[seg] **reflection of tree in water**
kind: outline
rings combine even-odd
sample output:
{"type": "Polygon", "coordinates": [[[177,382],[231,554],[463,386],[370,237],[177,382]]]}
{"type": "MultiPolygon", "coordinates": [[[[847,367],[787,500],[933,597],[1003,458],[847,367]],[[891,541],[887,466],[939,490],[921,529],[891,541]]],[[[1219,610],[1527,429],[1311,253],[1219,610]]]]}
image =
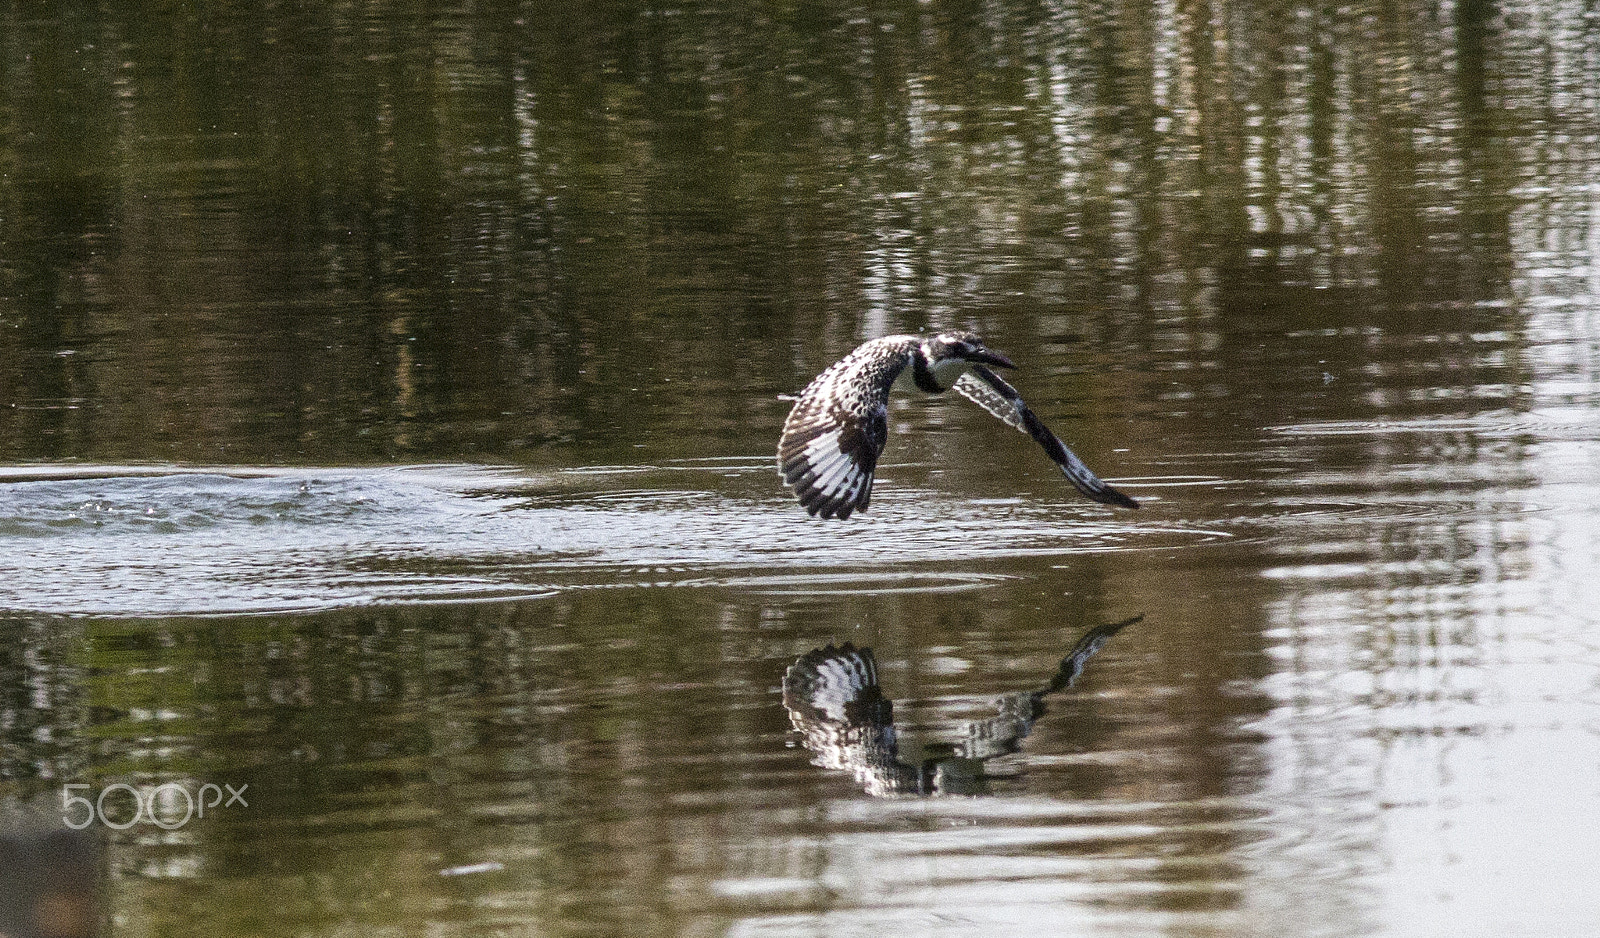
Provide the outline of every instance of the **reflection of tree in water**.
{"type": "Polygon", "coordinates": [[[814,765],[849,771],[870,795],[980,794],[988,787],[983,763],[998,756],[1016,752],[1045,709],[1045,696],[1072,686],[1087,662],[1114,634],[1143,618],[1139,616],[1089,630],[1062,660],[1056,673],[1041,688],[1010,693],[996,699],[996,716],[968,724],[961,740],[925,747],[923,759],[914,764],[901,760],[892,702],[881,694],[873,651],[847,642],[841,647],[829,645],[806,653],[787,670],[783,687],[783,702],[806,748],[816,754],[814,765]]]}
{"type": "MultiPolygon", "coordinates": [[[[575,439],[632,447],[638,427],[731,447],[783,416],[775,400],[865,337],[961,319],[1047,350],[1078,334],[1158,350],[1172,359],[1159,387],[1190,399],[1252,399],[1264,423],[1288,422],[1308,401],[1260,390],[1262,333],[1333,329],[1326,363],[1367,365],[1367,340],[1439,321],[1423,331],[1520,334],[1505,286],[1515,268],[1550,272],[1550,244],[1581,258],[1594,156],[1581,131],[1594,123],[1591,4],[1560,0],[1514,16],[1483,0],[1450,5],[1404,0],[1379,17],[1328,5],[1022,3],[884,5],[842,16],[821,5],[699,4],[697,15],[665,16],[642,4],[577,4],[563,17],[511,16],[500,5],[443,5],[423,16],[393,0],[369,4],[310,4],[290,18],[238,3],[193,4],[180,29],[135,7],[11,18],[0,44],[0,316],[0,396],[17,405],[0,410],[0,448],[12,458],[360,460],[417,452],[438,459],[514,454],[575,439]],[[1014,290],[1036,298],[1016,307],[982,301],[1014,290]]],[[[1515,388],[1524,381],[1449,368],[1429,379],[1515,388]]],[[[1109,370],[1094,382],[1104,395],[1139,376],[1109,370]]],[[[1403,352],[1381,377],[1415,362],[1403,352]]]]}

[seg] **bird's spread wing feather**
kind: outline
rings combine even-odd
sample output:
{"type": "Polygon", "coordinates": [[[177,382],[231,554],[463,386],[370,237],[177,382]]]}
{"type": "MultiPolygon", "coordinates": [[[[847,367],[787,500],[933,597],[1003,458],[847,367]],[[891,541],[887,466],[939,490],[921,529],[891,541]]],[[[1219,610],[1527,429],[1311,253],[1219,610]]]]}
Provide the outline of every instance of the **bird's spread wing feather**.
{"type": "MultiPolygon", "coordinates": [[[[978,405],[993,416],[1024,434],[1029,432],[1027,426],[1019,413],[1021,402],[1018,396],[1006,397],[971,371],[957,379],[952,389],[978,405]]],[[[996,375],[994,380],[1001,380],[996,375]]]]}
{"type": "Polygon", "coordinates": [[[868,507],[877,461],[887,440],[887,402],[890,388],[909,360],[914,343],[901,336],[867,343],[819,375],[801,394],[785,423],[778,450],[778,466],[786,484],[793,488],[802,506],[813,516],[848,518],[853,511],[868,507]]]}
{"type": "Polygon", "coordinates": [[[1046,452],[1079,491],[1096,502],[1130,508],[1138,508],[1138,502],[1100,479],[1034,414],[1014,388],[985,366],[975,364],[971,371],[957,379],[954,389],[1012,427],[1031,436],[1046,452]]]}

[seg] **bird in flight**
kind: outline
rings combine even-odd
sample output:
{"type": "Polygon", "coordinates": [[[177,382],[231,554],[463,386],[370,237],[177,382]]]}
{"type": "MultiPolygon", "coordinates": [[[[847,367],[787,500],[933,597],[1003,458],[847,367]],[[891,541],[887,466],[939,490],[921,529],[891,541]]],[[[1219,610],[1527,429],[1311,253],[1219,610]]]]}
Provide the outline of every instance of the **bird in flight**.
{"type": "Polygon", "coordinates": [[[934,395],[953,389],[1002,421],[1035,439],[1078,490],[1095,502],[1134,509],[1139,503],[1097,477],[1029,408],[1016,390],[989,367],[1015,368],[1007,357],[986,347],[978,336],[969,332],[943,332],[932,336],[892,335],[868,341],[816,377],[798,397],[784,425],[777,453],[779,472],[810,516],[845,519],[869,505],[877,461],[887,440],[887,401],[893,387],[912,387],[934,395]]]}

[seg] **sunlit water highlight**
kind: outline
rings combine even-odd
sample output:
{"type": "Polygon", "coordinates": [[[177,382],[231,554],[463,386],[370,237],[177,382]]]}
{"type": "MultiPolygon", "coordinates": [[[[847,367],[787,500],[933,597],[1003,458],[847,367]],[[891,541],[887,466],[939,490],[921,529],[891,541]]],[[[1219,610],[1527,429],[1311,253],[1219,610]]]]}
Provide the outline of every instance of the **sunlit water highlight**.
{"type": "Polygon", "coordinates": [[[853,524],[818,522],[789,502],[765,460],[721,464],[715,472],[646,466],[585,468],[540,475],[499,467],[445,466],[361,469],[258,469],[76,466],[67,471],[20,467],[0,472],[0,546],[16,558],[0,591],[0,608],[86,615],[159,616],[269,613],[379,603],[479,600],[538,596],[578,588],[641,586],[742,586],[759,591],[886,591],[976,588],[1001,576],[972,566],[1008,558],[1192,546],[1231,536],[1224,531],[1135,520],[1079,505],[1021,499],[965,501],[949,495],[884,486],[870,513],[853,524]],[[723,483],[746,474],[768,483],[768,497],[680,487],[685,482],[723,483]],[[673,487],[639,488],[642,477],[673,487]]]}

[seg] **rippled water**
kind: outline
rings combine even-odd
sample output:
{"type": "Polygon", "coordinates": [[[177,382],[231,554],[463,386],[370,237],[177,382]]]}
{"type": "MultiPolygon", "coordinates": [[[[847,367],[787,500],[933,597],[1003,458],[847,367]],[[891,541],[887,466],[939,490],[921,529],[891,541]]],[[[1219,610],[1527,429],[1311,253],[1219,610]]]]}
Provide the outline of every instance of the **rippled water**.
{"type": "Polygon", "coordinates": [[[453,466],[374,469],[214,469],[82,467],[53,472],[27,467],[0,477],[0,536],[17,545],[15,563],[0,599],[8,609],[82,615],[141,616],[248,614],[372,604],[544,596],[578,589],[656,586],[737,587],[751,592],[922,591],[983,586],[1009,575],[973,570],[974,562],[1191,546],[1233,536],[1225,531],[1161,522],[1115,522],[1079,505],[1016,499],[975,501],[888,486],[869,520],[845,530],[829,529],[792,510],[768,459],[714,459],[715,465],[588,467],[543,475],[505,468],[453,466]],[[930,511],[940,518],[936,526],[918,522],[930,511]],[[665,485],[710,484],[699,492],[665,485]]]}
{"type": "Polygon", "coordinates": [[[1592,858],[1600,823],[1600,40],[1583,4],[1131,7],[998,1],[979,5],[505,5],[0,9],[0,851],[33,859],[0,865],[0,934],[96,922],[118,935],[1006,935],[1589,936],[1600,933],[1592,858]],[[871,510],[837,525],[808,520],[779,483],[771,456],[792,393],[867,337],[936,326],[972,328],[1017,361],[1021,393],[1090,466],[1144,505],[1118,512],[1082,500],[1029,442],[958,399],[897,399],[871,510]],[[104,846],[99,905],[45,851],[73,793],[109,794],[85,842],[104,846]],[[184,815],[206,784],[244,793],[242,803],[184,815]],[[809,704],[796,676],[832,661],[809,704]],[[166,823],[131,817],[135,793],[166,823]]]}
{"type": "Polygon", "coordinates": [[[1550,420],[1538,438],[1494,411],[1472,419],[1311,423],[1260,428],[1255,449],[1177,455],[1212,477],[1125,476],[1147,508],[1117,515],[1047,488],[1000,500],[912,484],[919,464],[889,464],[875,509],[850,526],[813,523],[789,505],[766,458],[549,472],[456,466],[331,470],[15,469],[4,486],[7,543],[25,558],[7,587],[8,629],[29,655],[13,667],[39,706],[12,713],[93,713],[24,748],[41,777],[249,784],[250,809],[174,835],[125,837],[112,853],[122,927],[139,931],[179,915],[201,930],[253,930],[258,908],[276,909],[273,929],[324,930],[330,913],[383,933],[426,919],[443,928],[759,933],[805,931],[1036,934],[1041,916],[1063,916],[1061,932],[1207,928],[1254,935],[1288,923],[1309,934],[1436,933],[1488,920],[1528,934],[1581,934],[1596,911],[1583,890],[1600,734],[1590,465],[1599,432],[1550,420]],[[878,799],[804,745],[778,699],[784,674],[808,648],[847,641],[874,648],[903,763],[942,759],[944,788],[979,795],[878,799]],[[1112,639],[1003,752],[981,762],[948,762],[1005,695],[1042,686],[1078,637],[1097,622],[1138,612],[1145,618],[1112,639]]]}

